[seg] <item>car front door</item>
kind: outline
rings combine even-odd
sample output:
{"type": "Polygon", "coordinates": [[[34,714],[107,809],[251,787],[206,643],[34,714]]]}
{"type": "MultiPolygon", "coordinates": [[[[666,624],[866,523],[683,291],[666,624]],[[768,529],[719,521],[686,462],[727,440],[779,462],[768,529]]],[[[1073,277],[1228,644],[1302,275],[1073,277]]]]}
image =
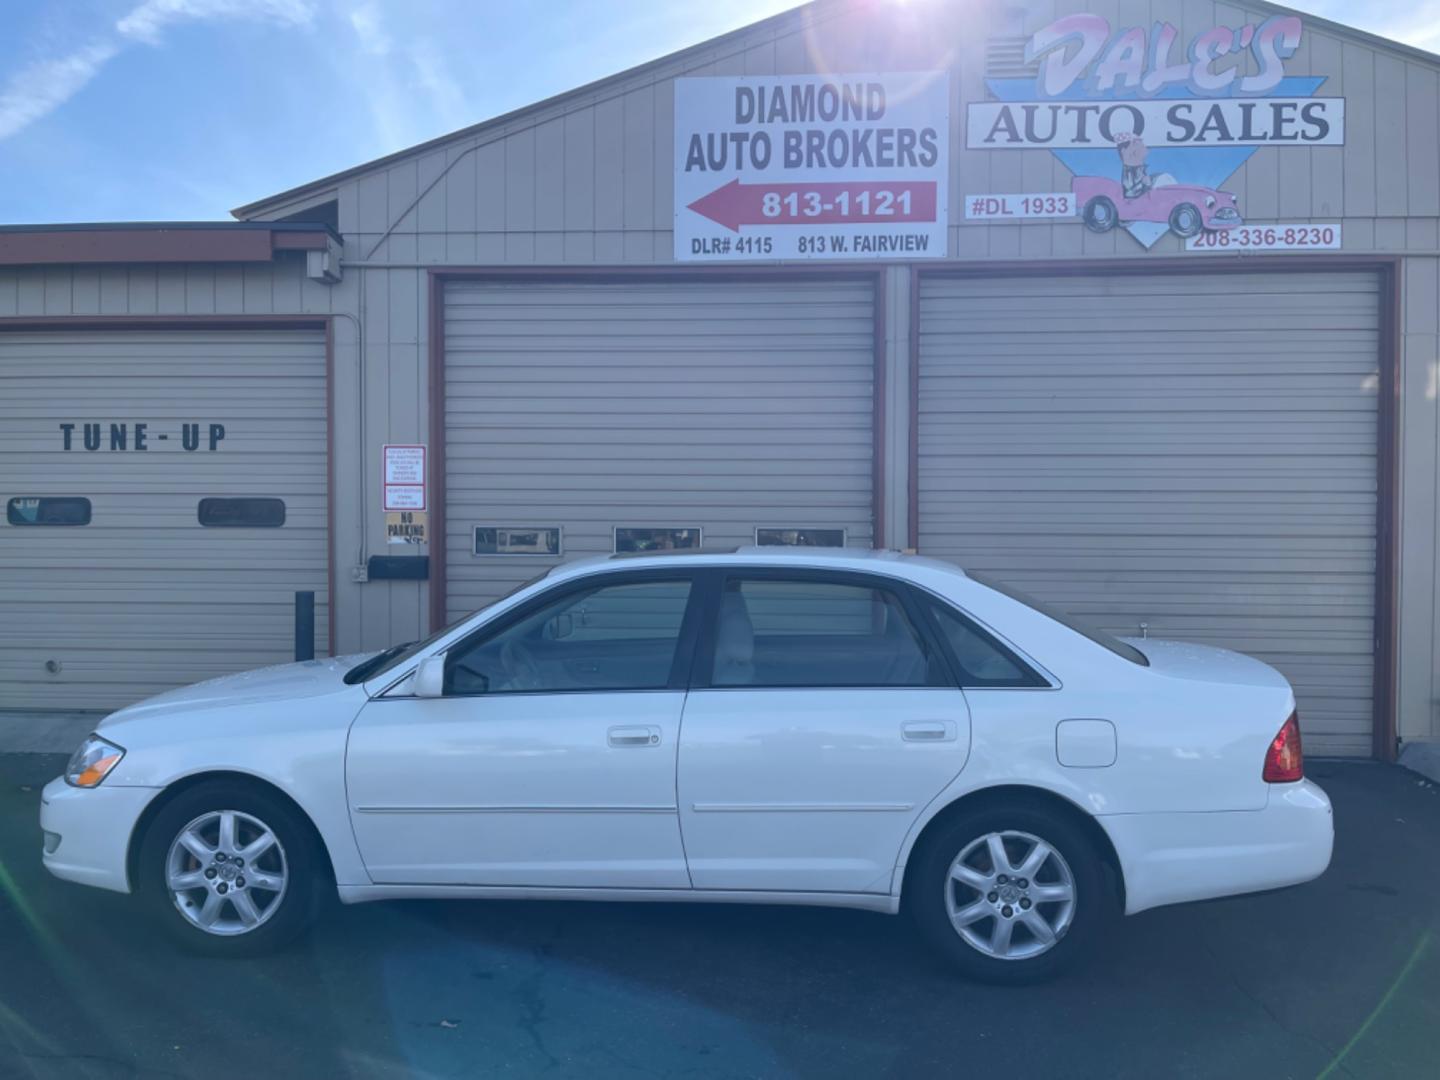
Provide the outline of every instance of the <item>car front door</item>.
{"type": "Polygon", "coordinates": [[[688,888],[675,799],[676,743],[699,613],[691,610],[692,579],[684,573],[608,573],[558,586],[446,650],[444,697],[382,696],[368,702],[352,727],[347,754],[347,783],[354,834],[375,882],[511,886],[688,888]]]}
{"type": "Polygon", "coordinates": [[[967,704],[944,662],[930,623],[903,585],[878,576],[824,572],[749,570],[728,572],[708,586],[714,591],[691,692],[684,708],[678,778],[681,823],[692,881],[697,889],[888,892],[903,838],[927,803],[961,772],[971,737],[967,704]]]}

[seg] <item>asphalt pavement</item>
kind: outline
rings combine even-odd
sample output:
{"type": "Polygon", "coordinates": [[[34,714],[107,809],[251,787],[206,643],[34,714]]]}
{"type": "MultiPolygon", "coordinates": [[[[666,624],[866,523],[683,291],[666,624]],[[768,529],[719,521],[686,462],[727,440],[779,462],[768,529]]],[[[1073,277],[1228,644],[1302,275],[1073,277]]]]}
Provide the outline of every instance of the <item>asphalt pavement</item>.
{"type": "Polygon", "coordinates": [[[243,963],[208,960],[174,952],[134,910],[130,898],[54,881],[40,867],[39,789],[64,763],[58,755],[0,755],[0,1078],[260,1077],[418,1077],[1435,1077],[1440,1063],[1440,788],[1397,766],[1311,762],[1310,774],[1329,790],[1337,811],[1336,862],[1320,881],[1284,892],[1153,911],[1124,921],[1090,966],[1048,986],[1009,990],[970,984],[953,977],[897,917],[845,911],[709,905],[411,901],[330,908],[317,932],[287,953],[243,963]]]}

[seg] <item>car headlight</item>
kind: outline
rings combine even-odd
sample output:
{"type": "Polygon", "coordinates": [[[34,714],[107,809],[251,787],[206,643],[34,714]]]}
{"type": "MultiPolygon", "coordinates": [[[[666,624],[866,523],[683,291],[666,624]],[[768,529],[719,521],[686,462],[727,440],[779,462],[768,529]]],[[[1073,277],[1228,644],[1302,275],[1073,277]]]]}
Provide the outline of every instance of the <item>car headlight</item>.
{"type": "Polygon", "coordinates": [[[70,757],[64,777],[65,781],[72,786],[84,788],[93,788],[99,785],[122,759],[125,753],[124,749],[92,733],[70,757]]]}

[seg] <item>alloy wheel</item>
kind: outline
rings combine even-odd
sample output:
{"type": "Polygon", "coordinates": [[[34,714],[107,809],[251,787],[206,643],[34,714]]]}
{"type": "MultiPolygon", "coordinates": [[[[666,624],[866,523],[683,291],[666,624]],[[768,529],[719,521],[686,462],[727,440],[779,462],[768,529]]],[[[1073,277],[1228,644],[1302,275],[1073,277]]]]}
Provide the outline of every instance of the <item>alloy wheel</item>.
{"type": "Polygon", "coordinates": [[[166,884],[176,908],[186,920],[209,935],[232,936],[250,933],[270,920],[279,910],[287,888],[289,872],[285,851],[274,831],[257,817],[235,810],[217,810],[198,816],[181,830],[170,847],[165,864],[166,884]]]}
{"type": "Polygon", "coordinates": [[[1003,960],[1027,960],[1047,952],[1063,938],[1075,916],[1076,884],[1069,865],[1055,847],[1033,834],[1015,831],[988,832],[967,844],[951,865],[945,883],[946,912],[955,931],[968,945],[985,955],[1003,960]]]}

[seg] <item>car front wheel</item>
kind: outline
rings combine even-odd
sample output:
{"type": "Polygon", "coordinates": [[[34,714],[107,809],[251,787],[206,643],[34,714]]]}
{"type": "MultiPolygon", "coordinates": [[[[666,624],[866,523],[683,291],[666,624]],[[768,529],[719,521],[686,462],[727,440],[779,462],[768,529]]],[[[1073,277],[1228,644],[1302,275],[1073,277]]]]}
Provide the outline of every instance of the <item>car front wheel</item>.
{"type": "Polygon", "coordinates": [[[922,933],[965,975],[988,982],[1025,983],[1048,979],[1081,957],[1103,932],[1115,906],[1099,853],[1087,834],[1070,816],[1042,806],[988,807],[955,817],[925,839],[906,885],[906,905],[922,933]]]}
{"type": "Polygon", "coordinates": [[[289,805],[262,789],[219,780],[187,790],[161,809],[144,838],[140,863],[140,891],[170,935],[189,949],[214,955],[253,955],[276,949],[298,935],[313,918],[319,893],[319,853],[309,828],[289,805]]]}

